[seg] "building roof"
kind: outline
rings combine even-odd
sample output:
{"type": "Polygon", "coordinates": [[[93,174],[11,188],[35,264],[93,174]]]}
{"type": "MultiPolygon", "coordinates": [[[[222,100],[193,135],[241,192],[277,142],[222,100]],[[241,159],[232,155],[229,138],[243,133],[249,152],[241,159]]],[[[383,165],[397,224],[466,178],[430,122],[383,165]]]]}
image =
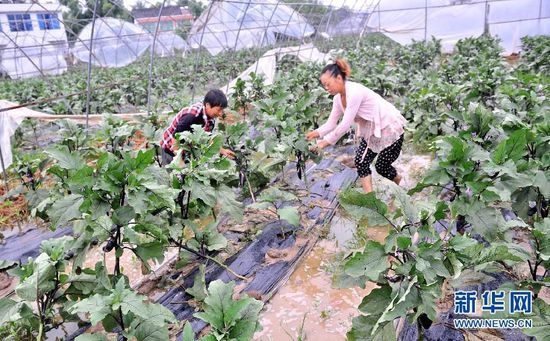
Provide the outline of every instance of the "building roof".
{"type": "Polygon", "coordinates": [[[37,3],[27,4],[28,3],[8,4],[2,3],[0,7],[0,13],[17,13],[40,12],[47,12],[54,13],[63,11],[66,7],[62,5],[58,4],[41,4],[37,3]]]}
{"type": "MultiPolygon", "coordinates": [[[[177,6],[167,6],[163,8],[161,16],[177,16],[182,15],[186,16],[193,17],[192,13],[186,8],[177,6]]],[[[131,11],[132,15],[135,19],[142,18],[150,18],[152,17],[157,18],[158,16],[159,8],[145,8],[143,9],[135,9],[131,11]]]]}

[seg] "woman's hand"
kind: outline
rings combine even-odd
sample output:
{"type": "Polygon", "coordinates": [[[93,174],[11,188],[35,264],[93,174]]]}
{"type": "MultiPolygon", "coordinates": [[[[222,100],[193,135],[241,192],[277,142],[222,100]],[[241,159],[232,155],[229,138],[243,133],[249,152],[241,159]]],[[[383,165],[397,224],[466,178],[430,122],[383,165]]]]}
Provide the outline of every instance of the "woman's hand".
{"type": "Polygon", "coordinates": [[[308,141],[317,138],[321,137],[320,136],[319,132],[316,130],[314,130],[305,134],[307,135],[305,136],[308,141]]]}
{"type": "Polygon", "coordinates": [[[319,142],[314,146],[311,146],[310,149],[310,151],[316,153],[325,148],[329,145],[330,145],[330,143],[324,140],[323,140],[319,142]]]}

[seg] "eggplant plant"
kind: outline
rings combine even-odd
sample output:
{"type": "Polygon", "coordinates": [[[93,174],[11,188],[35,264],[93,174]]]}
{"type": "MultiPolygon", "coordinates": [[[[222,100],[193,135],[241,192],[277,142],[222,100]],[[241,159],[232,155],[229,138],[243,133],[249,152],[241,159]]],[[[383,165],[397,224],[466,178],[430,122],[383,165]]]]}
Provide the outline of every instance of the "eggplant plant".
{"type": "MultiPolygon", "coordinates": [[[[380,287],[371,291],[358,306],[362,315],[353,319],[353,328],[347,333],[350,340],[368,339],[376,337],[396,338],[392,322],[395,318],[406,317],[408,322],[418,325],[420,339],[424,329],[428,329],[437,318],[436,301],[442,294],[441,289],[444,281],[452,280],[458,288],[463,279],[471,278],[480,271],[498,272],[529,259],[529,253],[523,248],[511,241],[494,241],[489,246],[473,238],[468,234],[463,235],[446,233],[442,235],[435,229],[435,225],[450,214],[450,206],[444,202],[434,204],[413,202],[403,189],[396,186],[390,186],[392,195],[401,207],[393,213],[389,212],[387,207],[373,192],[366,194],[352,190],[347,190],[340,195],[340,201],[346,210],[356,218],[367,218],[370,225],[389,225],[390,231],[384,244],[374,241],[368,241],[362,250],[351,253],[344,261],[342,274],[339,279],[340,285],[356,285],[364,288],[366,281],[373,281],[380,287]]],[[[494,217],[484,217],[488,220],[494,217]]]]}
{"type": "Polygon", "coordinates": [[[161,212],[174,212],[177,192],[168,186],[166,171],[154,165],[154,150],[133,152],[126,141],[133,129],[123,123],[113,119],[107,121],[99,135],[104,137],[109,150],[101,152],[93,163],[86,163],[78,153],[70,152],[66,144],[48,149],[47,153],[55,163],[47,170],[56,180],[54,187],[50,189],[50,196],[37,205],[34,210],[46,215],[54,228],[61,227],[72,222],[75,234],[79,236],[77,245],[71,250],[75,255],[72,265],[73,271],[81,273],[87,250],[96,245],[101,244],[106,255],[114,251],[114,269],[107,281],[101,280],[105,290],[98,292],[73,307],[71,313],[88,312],[100,318],[92,318],[94,323],[101,322],[106,330],[112,330],[116,325],[123,337],[136,336],[139,328],[159,327],[172,319],[155,321],[154,327],[138,321],[141,315],[126,309],[123,303],[125,298],[140,302],[144,299],[131,296],[120,259],[125,251],[133,253],[147,270],[151,259],[162,261],[168,242],[168,225],[161,212]],[[106,311],[96,312],[98,301],[104,302],[106,311]]]}

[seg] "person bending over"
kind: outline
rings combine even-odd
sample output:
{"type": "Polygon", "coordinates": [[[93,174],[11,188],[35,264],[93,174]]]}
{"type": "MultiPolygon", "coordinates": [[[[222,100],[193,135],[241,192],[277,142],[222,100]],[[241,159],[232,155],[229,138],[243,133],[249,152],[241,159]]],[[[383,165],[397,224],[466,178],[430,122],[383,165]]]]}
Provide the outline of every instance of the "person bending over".
{"type": "Polygon", "coordinates": [[[311,140],[321,138],[317,143],[316,148],[321,149],[334,144],[348,131],[354,122],[357,124],[356,136],[361,139],[355,155],[355,162],[362,187],[365,193],[372,192],[372,179],[370,165],[378,155],[375,165],[376,171],[383,176],[399,184],[402,178],[391,164],[398,158],[401,151],[404,137],[404,127],[406,120],[394,106],[372,90],[359,83],[347,80],[351,73],[350,67],[344,59],[339,59],[324,67],[320,76],[320,82],[328,93],[334,96],[332,110],[327,121],[317,129],[306,133],[306,139],[311,140]]]}
{"type": "MultiPolygon", "coordinates": [[[[176,139],[175,138],[176,133],[180,133],[186,131],[191,131],[192,125],[201,125],[206,132],[211,132],[215,125],[215,119],[222,116],[224,110],[228,104],[227,98],[221,90],[214,89],[207,92],[202,103],[197,103],[187,108],[183,108],[172,120],[169,126],[164,130],[163,137],[160,143],[162,156],[162,162],[163,166],[170,164],[176,153],[175,146],[176,139]]],[[[234,157],[234,153],[230,150],[221,148],[220,154],[230,157],[234,157]]]]}

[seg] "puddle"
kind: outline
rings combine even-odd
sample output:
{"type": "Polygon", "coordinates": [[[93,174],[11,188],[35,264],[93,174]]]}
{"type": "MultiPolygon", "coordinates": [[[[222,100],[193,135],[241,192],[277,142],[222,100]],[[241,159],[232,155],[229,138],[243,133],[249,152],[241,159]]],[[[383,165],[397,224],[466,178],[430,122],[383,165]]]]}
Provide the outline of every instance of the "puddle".
{"type": "Polygon", "coordinates": [[[343,247],[345,248],[350,247],[349,242],[353,239],[356,229],[356,225],[355,221],[351,218],[341,214],[336,214],[331,222],[330,231],[327,239],[335,242],[337,247],[343,247]]]}
{"type": "Polygon", "coordinates": [[[291,276],[288,281],[266,305],[260,316],[260,320],[263,330],[255,334],[254,340],[295,340],[299,338],[311,340],[346,340],[345,334],[351,327],[352,318],[358,315],[357,307],[362,299],[366,295],[376,286],[372,283],[368,283],[366,289],[357,288],[337,289],[332,288],[331,274],[325,270],[339,250],[335,241],[321,240],[314,248],[298,269],[291,276]]]}

